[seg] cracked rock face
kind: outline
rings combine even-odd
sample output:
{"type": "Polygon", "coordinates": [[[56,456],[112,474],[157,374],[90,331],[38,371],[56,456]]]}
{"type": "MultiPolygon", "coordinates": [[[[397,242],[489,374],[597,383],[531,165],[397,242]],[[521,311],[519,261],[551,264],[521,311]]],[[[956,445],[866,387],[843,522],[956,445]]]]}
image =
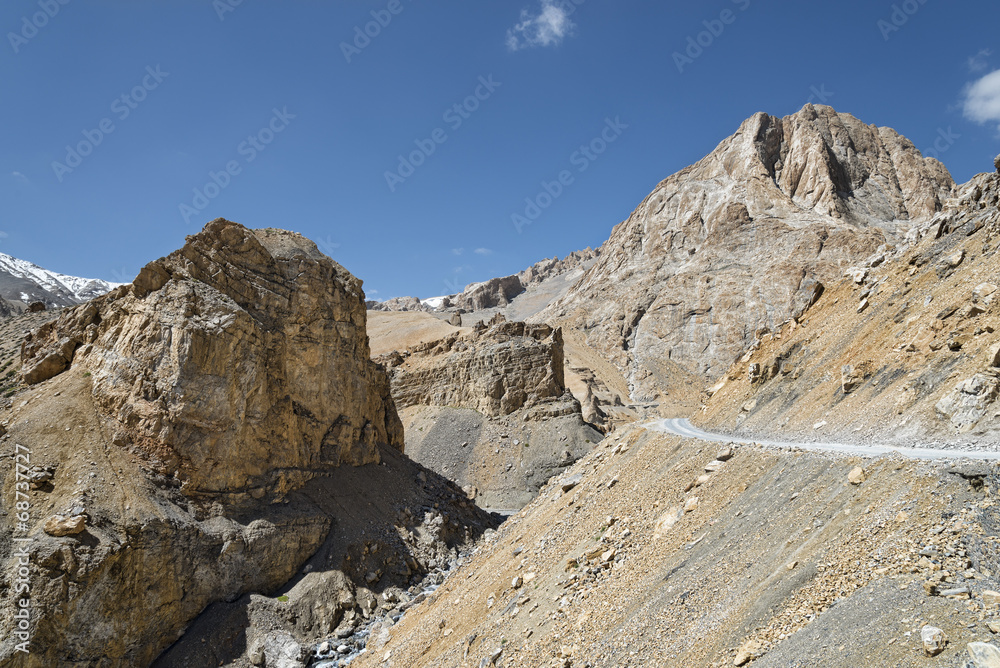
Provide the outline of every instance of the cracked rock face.
{"type": "Polygon", "coordinates": [[[94,397],[102,412],[115,421],[115,442],[138,453],[153,470],[183,480],[183,489],[193,494],[240,490],[281,479],[293,487],[303,471],[344,463],[357,465],[378,461],[377,442],[402,448],[402,428],[391,402],[386,374],[369,360],[362,283],[316,249],[315,244],[294,233],[270,229],[253,231],[219,218],[189,240],[182,249],[143,268],[133,284],[71,310],[26,339],[22,352],[24,379],[35,384],[73,367],[92,374],[94,397]]]}
{"type": "MultiPolygon", "coordinates": [[[[363,466],[391,457],[399,460],[404,441],[385,372],[370,360],[362,284],[300,235],[278,230],[251,230],[220,218],[189,239],[183,248],[146,266],[133,283],[66,312],[28,337],[22,348],[24,378],[33,384],[10,411],[2,448],[32,453],[31,518],[15,530],[25,537],[31,584],[31,654],[17,653],[11,631],[18,598],[8,571],[0,574],[0,664],[25,668],[62,665],[147,666],[207,605],[256,591],[270,592],[287,581],[325,542],[335,518],[322,503],[381,466],[363,466]]],[[[13,514],[1,515],[0,559],[12,556],[13,514]]],[[[12,470],[0,473],[0,492],[13,499],[16,479],[12,470]]]]}
{"type": "Polygon", "coordinates": [[[933,215],[952,192],[954,181],[938,160],[922,158],[911,142],[890,129],[871,126],[828,107],[808,105],[796,114],[781,119],[758,112],[704,159],[661,182],[627,220],[615,227],[599,258],[568,294],[537,316],[539,320],[571,324],[587,332],[588,341],[627,371],[636,399],[651,398],[680,374],[705,380],[720,376],[758,335],[805,311],[817,296],[817,288],[839,279],[844,269],[903,237],[912,224],[933,215]]]}
{"type": "Polygon", "coordinates": [[[474,409],[489,417],[500,417],[522,409],[561,399],[566,392],[564,380],[564,359],[562,331],[548,326],[505,321],[499,315],[487,326],[480,325],[469,335],[454,334],[444,339],[419,346],[405,357],[396,353],[381,357],[392,369],[392,390],[394,398],[400,408],[417,405],[434,406],[457,406],[474,409]]]}

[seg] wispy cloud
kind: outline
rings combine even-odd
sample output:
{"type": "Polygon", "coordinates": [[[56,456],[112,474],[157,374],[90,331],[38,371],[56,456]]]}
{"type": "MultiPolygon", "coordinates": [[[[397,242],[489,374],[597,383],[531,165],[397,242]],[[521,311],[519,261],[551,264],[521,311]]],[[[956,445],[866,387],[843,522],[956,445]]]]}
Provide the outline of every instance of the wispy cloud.
{"type": "Polygon", "coordinates": [[[461,256],[464,252],[465,248],[452,248],[452,253],[457,256],[461,256]]]}
{"type": "Polygon", "coordinates": [[[997,123],[1000,131],[1000,68],[986,75],[969,85],[965,92],[963,103],[963,113],[969,119],[982,124],[997,123]]]}
{"type": "Polygon", "coordinates": [[[490,255],[494,252],[490,249],[486,248],[475,248],[474,253],[479,255],[486,256],[490,255]]]}
{"type": "Polygon", "coordinates": [[[978,72],[986,70],[988,66],[988,58],[992,55],[992,51],[989,49],[982,49],[976,54],[968,58],[968,66],[971,72],[978,72]]]}
{"type": "Polygon", "coordinates": [[[564,38],[573,32],[575,25],[569,17],[569,12],[554,0],[542,0],[539,13],[533,13],[526,9],[521,11],[520,22],[507,31],[506,44],[510,51],[517,51],[528,48],[556,46],[561,43],[564,38]]]}
{"type": "Polygon", "coordinates": [[[11,175],[17,187],[22,188],[29,186],[30,182],[28,178],[18,171],[13,171],[11,175]]]}
{"type": "Polygon", "coordinates": [[[5,239],[9,236],[8,233],[1,231],[0,232],[0,241],[4,240],[5,239]]]}

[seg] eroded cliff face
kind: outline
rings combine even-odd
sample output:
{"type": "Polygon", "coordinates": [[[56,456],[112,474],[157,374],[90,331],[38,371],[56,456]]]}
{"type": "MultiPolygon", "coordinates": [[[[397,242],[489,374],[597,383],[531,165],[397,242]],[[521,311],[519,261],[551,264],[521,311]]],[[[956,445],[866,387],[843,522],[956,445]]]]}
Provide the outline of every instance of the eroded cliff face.
{"type": "Polygon", "coordinates": [[[587,340],[627,373],[636,399],[657,397],[682,381],[714,379],[723,373],[764,328],[769,329],[801,313],[821,295],[823,285],[839,278],[844,268],[899,240],[915,224],[935,214],[955,185],[941,162],[921,157],[912,143],[889,128],[877,128],[827,107],[809,105],[785,119],[757,113],[704,159],[663,181],[626,221],[615,227],[598,260],[571,290],[533,319],[570,326],[586,333],[587,340]]]}
{"type": "Polygon", "coordinates": [[[562,332],[547,325],[529,325],[522,322],[507,322],[499,315],[488,325],[478,324],[470,334],[455,333],[441,340],[419,345],[404,355],[397,353],[378,358],[391,368],[393,397],[400,408],[416,405],[455,406],[473,409],[491,417],[503,416],[523,408],[531,408],[545,401],[561,398],[565,393],[562,332]]]}
{"type": "Polygon", "coordinates": [[[357,465],[377,461],[377,442],[402,448],[402,428],[392,406],[385,373],[371,362],[365,330],[365,311],[361,282],[316,249],[315,244],[294,233],[276,230],[250,230],[231,222],[216,219],[178,251],[143,268],[134,283],[67,312],[26,340],[22,351],[24,380],[33,384],[70,368],[91,374],[95,403],[112,422],[114,444],[134,451],[154,471],[178,479],[189,494],[242,491],[281,479],[284,486],[294,486],[301,471],[345,463],[357,465]]]}
{"type": "Polygon", "coordinates": [[[593,448],[603,435],[584,420],[581,405],[564,384],[564,347],[561,330],[548,326],[511,322],[498,315],[487,324],[479,323],[470,331],[457,331],[442,339],[418,344],[411,349],[378,357],[390,368],[392,392],[407,424],[407,453],[417,461],[462,486],[483,507],[508,510],[526,505],[549,478],[559,473],[593,448]]]}
{"type": "MultiPolygon", "coordinates": [[[[5,469],[0,490],[10,500],[22,479],[30,508],[26,526],[15,526],[13,513],[0,517],[0,552],[7,564],[23,546],[30,571],[31,654],[16,652],[11,631],[18,599],[13,584],[18,569],[4,568],[0,596],[0,664],[14,666],[145,666],[176,638],[206,605],[254,591],[268,593],[287,581],[326,541],[334,519],[324,499],[338,494],[331,474],[353,464],[360,476],[387,455],[403,450],[402,428],[389,393],[388,377],[370,358],[365,329],[364,299],[360,282],[297,234],[276,230],[250,230],[221,218],[209,224],[180,250],[146,266],[132,284],[68,311],[27,338],[22,349],[24,379],[34,385],[18,396],[0,431],[4,453],[31,453],[26,470],[5,469]]],[[[350,548],[346,535],[323,566],[338,566],[350,548]]],[[[391,499],[385,498],[387,517],[379,532],[393,536],[391,499]]],[[[442,505],[461,496],[455,489],[443,492],[442,505]]]]}

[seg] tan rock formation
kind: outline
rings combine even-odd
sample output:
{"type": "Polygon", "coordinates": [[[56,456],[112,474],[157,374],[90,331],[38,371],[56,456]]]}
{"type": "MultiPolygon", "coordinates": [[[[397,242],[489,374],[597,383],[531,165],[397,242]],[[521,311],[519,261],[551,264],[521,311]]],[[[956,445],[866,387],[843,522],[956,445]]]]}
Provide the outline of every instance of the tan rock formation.
{"type": "Polygon", "coordinates": [[[487,326],[480,324],[470,334],[455,333],[441,340],[418,345],[404,357],[398,353],[378,359],[391,368],[393,398],[399,408],[416,405],[437,406],[456,406],[474,409],[490,417],[506,415],[523,408],[531,408],[547,400],[562,398],[565,393],[562,332],[545,325],[532,325],[519,322],[507,322],[499,315],[487,326]]]}
{"type": "Polygon", "coordinates": [[[597,261],[566,295],[537,316],[537,320],[570,326],[587,333],[587,340],[628,372],[635,398],[652,397],[687,373],[704,380],[716,378],[753,343],[758,332],[771,330],[790,317],[800,315],[817,298],[818,286],[838,280],[845,268],[903,237],[910,226],[933,215],[952,191],[953,181],[939,161],[923,158],[910,142],[890,129],[871,126],[828,107],[809,105],[785,119],[757,113],[704,159],[663,181],[626,221],[616,227],[597,261]]]}
{"type": "Polygon", "coordinates": [[[94,398],[104,414],[116,421],[116,443],[134,450],[155,469],[177,477],[186,493],[230,491],[272,482],[269,478],[323,466],[377,462],[376,442],[402,447],[402,428],[391,406],[386,375],[369,361],[361,283],[300,235],[276,230],[250,230],[222,219],[211,222],[180,250],[143,268],[133,284],[71,310],[26,339],[22,353],[25,382],[38,383],[72,366],[93,374],[94,398]],[[288,445],[275,450],[275,441],[288,445]]]}
{"type": "MultiPolygon", "coordinates": [[[[277,230],[250,230],[221,219],[210,223],[180,250],[145,267],[133,284],[67,311],[24,341],[24,378],[36,384],[16,399],[2,443],[5,453],[31,451],[31,465],[53,474],[30,492],[30,519],[18,531],[26,537],[31,587],[31,654],[17,653],[12,633],[16,571],[2,571],[0,664],[24,668],[70,665],[145,666],[208,604],[254,591],[269,592],[285,582],[325,542],[332,520],[323,500],[337,495],[326,482],[348,465],[372,464],[402,449],[402,433],[385,374],[369,358],[361,283],[299,235],[277,230]]],[[[17,477],[12,466],[0,477],[0,493],[13,500],[17,477]]],[[[0,517],[2,535],[14,536],[13,514],[0,517]]],[[[13,549],[8,539],[0,545],[4,564],[13,549]]]]}

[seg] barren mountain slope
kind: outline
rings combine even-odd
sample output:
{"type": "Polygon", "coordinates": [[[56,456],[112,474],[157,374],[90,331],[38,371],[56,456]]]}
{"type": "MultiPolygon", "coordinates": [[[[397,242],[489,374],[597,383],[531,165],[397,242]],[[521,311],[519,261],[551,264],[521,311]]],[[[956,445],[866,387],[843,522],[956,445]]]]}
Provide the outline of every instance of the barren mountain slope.
{"type": "Polygon", "coordinates": [[[717,667],[747,664],[770,667],[889,668],[920,665],[965,668],[967,641],[990,640],[1000,598],[1000,565],[995,507],[998,490],[994,466],[940,465],[889,459],[866,460],[742,447],[730,452],[726,446],[651,434],[636,426],[622,429],[544,489],[530,505],[502,525],[495,538],[480,543],[470,563],[462,566],[437,592],[382,635],[354,665],[393,667],[557,666],[564,667],[717,667]],[[920,634],[925,623],[942,628],[949,639],[943,654],[926,660],[920,634]]]}
{"type": "Polygon", "coordinates": [[[926,445],[935,440],[952,443],[976,442],[994,448],[1000,436],[1000,232],[1000,173],[982,174],[960,188],[960,194],[914,236],[915,245],[903,245],[897,253],[877,255],[833,284],[799,322],[789,321],[762,337],[749,353],[731,368],[697,422],[720,429],[758,433],[795,432],[817,438],[835,435],[848,440],[876,439],[907,445],[926,445]]]}
{"type": "Polygon", "coordinates": [[[934,215],[955,184],[937,160],[922,158],[912,144],[889,128],[877,128],[827,107],[809,105],[785,119],[757,113],[704,159],[663,181],[626,221],[615,227],[596,262],[567,294],[533,318],[585,333],[587,342],[612,359],[626,375],[636,400],[653,399],[681,386],[721,375],[754,339],[758,328],[771,328],[806,309],[818,297],[824,284],[836,280],[846,267],[903,237],[911,226],[934,215]]]}

